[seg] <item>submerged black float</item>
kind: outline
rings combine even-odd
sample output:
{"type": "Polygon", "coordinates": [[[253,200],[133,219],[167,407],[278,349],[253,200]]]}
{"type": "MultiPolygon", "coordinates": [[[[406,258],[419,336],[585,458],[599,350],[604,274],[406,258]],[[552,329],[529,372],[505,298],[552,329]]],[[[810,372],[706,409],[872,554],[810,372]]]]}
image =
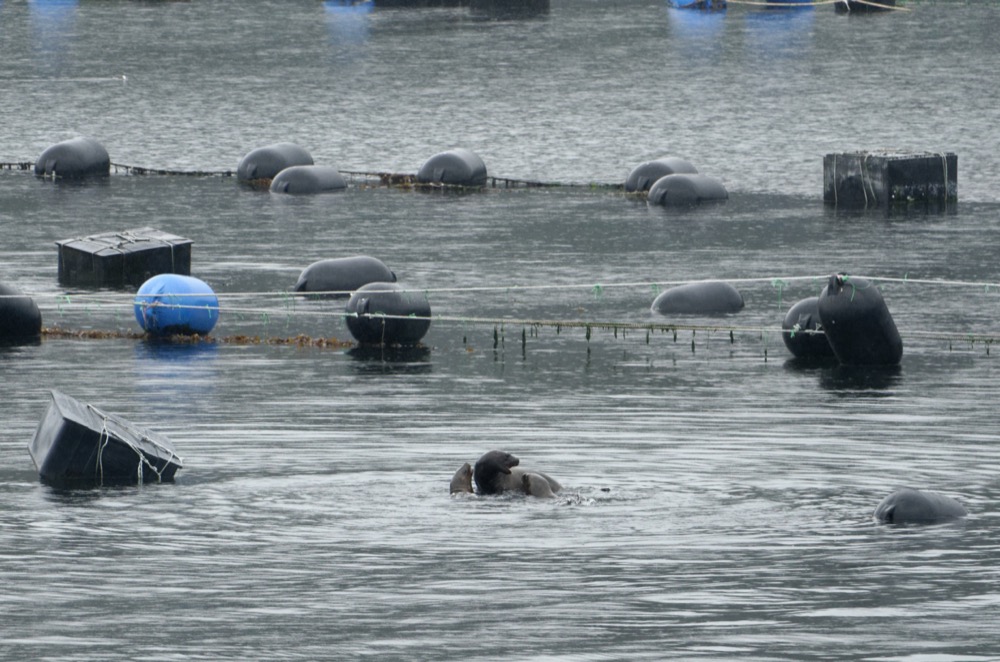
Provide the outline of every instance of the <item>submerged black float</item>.
{"type": "Polygon", "coordinates": [[[418,343],[429,329],[431,311],[429,302],[424,294],[406,290],[396,283],[377,282],[363,285],[351,296],[346,307],[346,324],[353,337],[360,343],[366,345],[408,345],[418,343]]]}
{"type": "Polygon", "coordinates": [[[379,259],[367,256],[354,256],[341,258],[325,259],[313,263],[303,270],[293,288],[297,292],[328,292],[331,297],[348,297],[354,291],[367,284],[377,282],[395,283],[397,279],[395,274],[379,259]]]}
{"type": "Polygon", "coordinates": [[[633,169],[628,176],[625,183],[625,192],[641,192],[648,191],[655,182],[665,176],[673,174],[698,174],[697,169],[687,160],[677,157],[665,157],[643,163],[633,169]]]}
{"type": "Polygon", "coordinates": [[[917,203],[943,205],[957,201],[957,154],[871,152],[862,151],[853,153],[827,154],[824,158],[824,202],[842,208],[880,208],[917,203]]]}
{"type": "Polygon", "coordinates": [[[685,284],[668,289],[659,294],[652,303],[651,311],[662,314],[698,314],[711,315],[737,313],[744,308],[744,299],[737,289],[728,283],[717,281],[706,281],[685,284]]]}
{"type": "Polygon", "coordinates": [[[896,0],[838,0],[834,5],[836,13],[848,13],[855,12],[862,13],[890,11],[896,9],[896,0]]]}
{"type": "Polygon", "coordinates": [[[110,158],[106,149],[96,140],[86,137],[78,137],[52,145],[44,150],[35,163],[34,172],[39,176],[68,179],[78,179],[110,176],[110,158]]]}
{"type": "Polygon", "coordinates": [[[818,297],[809,297],[798,302],[790,308],[782,323],[783,332],[782,337],[785,345],[794,356],[805,359],[834,359],[835,355],[831,346],[824,333],[813,333],[822,330],[822,326],[818,312],[818,297]]]}
{"type": "Polygon", "coordinates": [[[0,345],[12,345],[35,342],[41,338],[42,319],[40,311],[33,300],[16,288],[0,283],[0,345]]]}
{"type": "Polygon", "coordinates": [[[182,461],[167,438],[56,391],[51,391],[52,401],[41,419],[29,447],[29,452],[42,480],[59,485],[106,485],[169,481],[173,479],[176,471],[182,467],[182,461]]]}
{"type": "Polygon", "coordinates": [[[487,180],[487,169],[482,159],[477,154],[467,149],[457,148],[434,155],[423,164],[416,175],[417,182],[424,184],[441,184],[459,186],[480,187],[485,185],[487,180]]]}
{"type": "Polygon", "coordinates": [[[298,165],[311,165],[315,162],[308,151],[296,144],[286,142],[273,144],[255,149],[245,155],[238,165],[237,172],[238,181],[247,182],[258,180],[271,180],[280,172],[286,168],[298,165]]]}
{"type": "Polygon", "coordinates": [[[288,167],[282,170],[272,179],[269,189],[272,193],[303,194],[317,194],[344,190],[347,186],[346,180],[335,167],[320,165],[298,165],[288,167]]]}
{"type": "Polygon", "coordinates": [[[647,200],[651,204],[667,206],[692,206],[704,202],[722,201],[728,199],[728,192],[720,181],[704,175],[681,173],[667,175],[659,179],[650,187],[647,200]]]}
{"type": "Polygon", "coordinates": [[[121,288],[139,286],[153,276],[166,273],[190,275],[192,240],[148,227],[119,231],[57,241],[58,253],[58,279],[61,284],[72,286],[121,288]]]}
{"type": "Polygon", "coordinates": [[[874,518],[881,523],[902,524],[928,524],[944,522],[961,518],[967,515],[967,510],[957,500],[941,494],[908,488],[903,488],[890,494],[879,503],[874,512],[874,518]]]}
{"type": "Polygon", "coordinates": [[[891,315],[878,288],[865,279],[841,274],[831,276],[819,297],[817,307],[819,317],[828,341],[839,362],[845,365],[894,365],[900,362],[903,350],[902,341],[891,315]]]}

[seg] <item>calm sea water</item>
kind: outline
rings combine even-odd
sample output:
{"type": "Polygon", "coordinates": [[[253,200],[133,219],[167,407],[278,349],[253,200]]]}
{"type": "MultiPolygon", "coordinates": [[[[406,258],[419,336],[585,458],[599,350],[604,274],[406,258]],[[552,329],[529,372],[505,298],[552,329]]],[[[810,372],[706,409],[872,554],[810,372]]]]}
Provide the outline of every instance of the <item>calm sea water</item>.
{"type": "Polygon", "coordinates": [[[0,350],[0,659],[224,659],[820,659],[991,660],[1000,654],[998,350],[971,337],[997,333],[1000,208],[994,79],[1000,9],[991,3],[910,3],[910,12],[847,17],[827,8],[787,14],[737,7],[709,16],[668,10],[661,2],[553,1],[548,14],[524,20],[489,20],[466,9],[368,10],[315,2],[7,2],[0,3],[1,161],[31,161],[53,142],[81,134],[101,140],[116,163],[185,170],[230,170],[253,147],[291,139],[340,169],[414,172],[430,154],[458,145],[477,151],[497,176],[576,183],[619,183],[636,163],[666,154],[684,156],[730,189],[728,203],[687,211],[653,209],[604,187],[570,187],[446,196],[352,185],[344,194],[290,199],[242,189],[229,177],[113,177],[104,185],[57,186],[21,172],[0,171],[0,280],[33,294],[49,327],[136,331],[128,292],[70,292],[57,284],[55,240],[147,225],[194,239],[193,271],[224,299],[217,335],[349,337],[337,303],[293,300],[285,294],[303,267],[321,258],[367,253],[385,261],[407,286],[425,289],[436,317],[422,351],[403,354],[265,344],[160,345],[129,339],[83,340],[48,337],[36,345],[0,350]],[[52,388],[165,433],[186,461],[174,484],[63,492],[41,484],[26,449],[52,388]],[[792,302],[818,293],[827,275],[839,271],[876,276],[905,343],[901,367],[887,372],[798,366],[775,331],[792,302]],[[948,213],[844,213],[822,205],[822,154],[876,148],[958,152],[960,204],[948,213]],[[455,468],[496,447],[558,477],[567,490],[555,500],[448,497],[447,485],[455,468]],[[600,322],[670,322],[648,311],[659,287],[703,277],[736,282],[748,304],[738,316],[693,322],[699,330],[613,332],[600,322]],[[903,485],[942,491],[965,502],[971,515],[959,523],[925,527],[878,527],[870,514],[883,495],[903,485]],[[535,326],[531,320],[591,321],[594,329],[535,326]]]}

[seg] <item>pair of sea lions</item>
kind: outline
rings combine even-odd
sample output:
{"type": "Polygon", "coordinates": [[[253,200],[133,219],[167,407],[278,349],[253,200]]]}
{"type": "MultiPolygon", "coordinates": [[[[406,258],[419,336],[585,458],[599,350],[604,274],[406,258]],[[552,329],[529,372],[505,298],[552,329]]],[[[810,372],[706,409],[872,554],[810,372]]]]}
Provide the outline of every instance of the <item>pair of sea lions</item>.
{"type": "Polygon", "coordinates": [[[450,486],[450,493],[477,493],[483,495],[498,495],[507,492],[519,493],[542,498],[551,498],[562,489],[561,485],[554,479],[544,473],[519,467],[519,459],[512,454],[497,450],[493,450],[486,453],[477,460],[473,468],[469,463],[464,463],[453,476],[450,486]],[[478,490],[473,490],[473,477],[478,490]]]}

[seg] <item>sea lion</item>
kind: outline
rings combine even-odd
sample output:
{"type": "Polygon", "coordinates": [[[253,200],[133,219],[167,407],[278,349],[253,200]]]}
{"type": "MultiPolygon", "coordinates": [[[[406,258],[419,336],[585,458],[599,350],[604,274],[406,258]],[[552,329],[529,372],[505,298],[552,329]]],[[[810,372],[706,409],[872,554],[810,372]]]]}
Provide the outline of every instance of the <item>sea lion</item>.
{"type": "Polygon", "coordinates": [[[474,493],[472,484],[473,472],[470,464],[466,462],[457,470],[452,479],[450,485],[450,494],[455,494],[474,493]]]}
{"type": "Polygon", "coordinates": [[[519,492],[536,496],[552,496],[563,488],[555,479],[540,471],[519,467],[519,459],[509,453],[494,450],[484,454],[476,463],[474,472],[476,485],[480,494],[501,494],[505,492],[519,492]]]}
{"type": "Polygon", "coordinates": [[[542,475],[537,473],[526,472],[521,474],[522,484],[523,491],[528,495],[543,498],[554,498],[555,496],[548,479],[542,475]]]}
{"type": "Polygon", "coordinates": [[[927,524],[943,522],[967,516],[967,510],[956,500],[940,494],[908,488],[903,488],[892,493],[883,499],[874,512],[874,518],[881,523],[901,524],[910,523],[927,524]]]}
{"type": "MultiPolygon", "coordinates": [[[[505,477],[511,475],[511,468],[519,465],[519,459],[511,454],[497,450],[493,450],[484,454],[475,462],[474,475],[476,485],[480,494],[502,494],[505,490],[505,477]]],[[[523,485],[519,482],[515,489],[521,489],[523,485]]]]}

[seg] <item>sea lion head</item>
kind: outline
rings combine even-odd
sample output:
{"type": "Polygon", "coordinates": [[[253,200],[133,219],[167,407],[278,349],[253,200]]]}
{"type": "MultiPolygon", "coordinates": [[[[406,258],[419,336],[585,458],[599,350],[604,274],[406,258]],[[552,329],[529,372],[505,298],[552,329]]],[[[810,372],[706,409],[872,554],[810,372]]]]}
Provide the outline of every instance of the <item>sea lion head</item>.
{"type": "Polygon", "coordinates": [[[474,472],[475,481],[480,494],[499,494],[504,491],[500,477],[511,473],[511,468],[519,465],[519,459],[511,454],[503,451],[493,450],[486,453],[476,461],[474,472]]]}

